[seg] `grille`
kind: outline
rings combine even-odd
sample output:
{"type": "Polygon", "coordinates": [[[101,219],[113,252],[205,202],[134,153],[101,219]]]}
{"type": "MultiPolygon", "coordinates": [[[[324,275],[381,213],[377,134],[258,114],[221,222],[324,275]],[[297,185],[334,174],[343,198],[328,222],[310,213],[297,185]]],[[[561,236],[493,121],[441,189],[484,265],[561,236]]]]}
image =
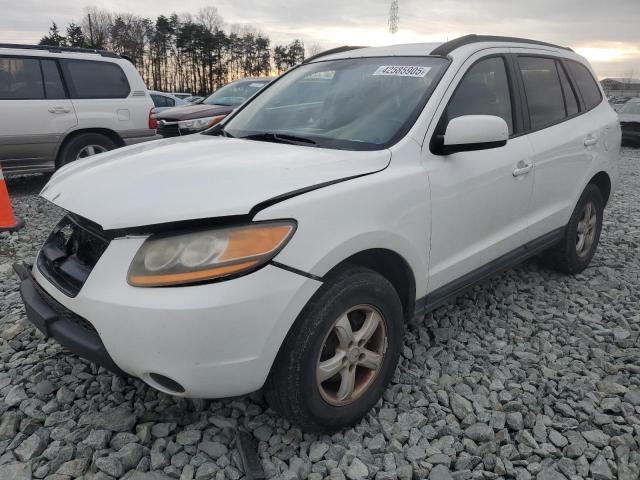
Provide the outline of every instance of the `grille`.
{"type": "Polygon", "coordinates": [[[164,137],[170,137],[181,136],[180,131],[177,123],[165,123],[162,121],[158,121],[157,132],[160,135],[164,137]]]}
{"type": "Polygon", "coordinates": [[[60,320],[66,320],[78,327],[99,338],[99,334],[92,324],[82,317],[69,310],[54,299],[36,282],[34,280],[33,284],[40,295],[56,314],[60,320]]]}
{"type": "Polygon", "coordinates": [[[69,296],[75,296],[83,286],[90,273],[108,246],[109,240],[104,236],[101,228],[96,224],[80,217],[68,215],[56,226],[43,246],[38,256],[37,265],[42,274],[61,291],[69,296]]]}

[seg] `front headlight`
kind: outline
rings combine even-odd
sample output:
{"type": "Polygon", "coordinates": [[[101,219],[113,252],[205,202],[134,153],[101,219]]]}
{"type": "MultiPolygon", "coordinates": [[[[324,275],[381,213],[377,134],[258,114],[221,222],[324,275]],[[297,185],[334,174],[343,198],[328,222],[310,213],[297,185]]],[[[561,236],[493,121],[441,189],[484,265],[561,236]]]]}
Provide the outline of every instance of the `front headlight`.
{"type": "Polygon", "coordinates": [[[179,121],[178,124],[179,129],[184,130],[192,130],[197,131],[206,129],[213,126],[219,122],[227,116],[225,115],[216,115],[218,116],[207,117],[190,120],[179,121]]]}
{"type": "Polygon", "coordinates": [[[152,236],[147,239],[136,253],[128,272],[128,281],[132,286],[151,287],[188,284],[233,276],[251,271],[271,260],[286,244],[295,230],[295,221],[272,221],[234,227],[206,230],[170,236],[152,236]]]}

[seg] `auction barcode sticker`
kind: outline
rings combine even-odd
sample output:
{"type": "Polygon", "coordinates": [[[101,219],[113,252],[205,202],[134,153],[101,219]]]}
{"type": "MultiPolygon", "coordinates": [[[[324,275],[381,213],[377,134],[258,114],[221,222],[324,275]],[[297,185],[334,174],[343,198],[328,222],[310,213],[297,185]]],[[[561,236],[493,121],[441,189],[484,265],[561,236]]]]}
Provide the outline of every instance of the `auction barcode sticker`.
{"type": "Polygon", "coordinates": [[[402,76],[407,77],[416,77],[420,78],[425,76],[430,70],[430,67],[420,66],[381,66],[372,74],[375,75],[402,76]]]}

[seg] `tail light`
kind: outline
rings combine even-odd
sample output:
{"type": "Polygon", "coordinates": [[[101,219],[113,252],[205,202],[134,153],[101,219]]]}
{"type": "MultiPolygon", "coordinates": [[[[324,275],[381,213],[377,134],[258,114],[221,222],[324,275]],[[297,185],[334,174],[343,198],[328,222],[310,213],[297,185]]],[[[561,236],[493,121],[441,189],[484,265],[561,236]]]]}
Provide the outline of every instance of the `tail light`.
{"type": "Polygon", "coordinates": [[[157,129],[157,120],[153,112],[153,108],[149,113],[148,125],[149,129],[157,129]]]}

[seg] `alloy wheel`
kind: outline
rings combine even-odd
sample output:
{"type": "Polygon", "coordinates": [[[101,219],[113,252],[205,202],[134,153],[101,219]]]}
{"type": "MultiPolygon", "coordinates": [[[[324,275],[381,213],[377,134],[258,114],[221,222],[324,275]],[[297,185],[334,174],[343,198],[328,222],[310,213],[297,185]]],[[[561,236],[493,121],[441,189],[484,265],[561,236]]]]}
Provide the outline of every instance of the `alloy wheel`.
{"type": "Polygon", "coordinates": [[[88,157],[99,153],[103,153],[108,150],[104,147],[99,145],[91,144],[93,145],[88,145],[82,148],[78,153],[75,160],[88,157]]]}
{"type": "Polygon", "coordinates": [[[580,220],[578,221],[576,235],[576,252],[579,257],[583,257],[589,254],[595,239],[597,228],[597,210],[592,201],[585,204],[585,205],[580,216],[580,220]]]}
{"type": "Polygon", "coordinates": [[[379,310],[370,305],[359,305],[351,308],[337,319],[324,340],[316,368],[316,381],[323,400],[334,406],[341,406],[349,404],[361,397],[373,383],[382,366],[387,343],[387,330],[385,320],[379,310]]]}

